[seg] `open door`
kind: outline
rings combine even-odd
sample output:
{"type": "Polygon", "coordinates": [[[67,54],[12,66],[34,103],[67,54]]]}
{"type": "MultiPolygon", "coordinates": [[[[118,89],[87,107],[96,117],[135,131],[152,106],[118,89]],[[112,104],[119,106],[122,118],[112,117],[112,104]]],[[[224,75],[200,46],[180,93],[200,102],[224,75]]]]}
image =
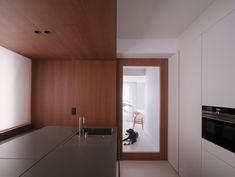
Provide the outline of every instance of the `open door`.
{"type": "Polygon", "coordinates": [[[119,83],[118,92],[118,106],[119,148],[120,159],[127,160],[151,160],[155,159],[164,160],[167,158],[167,107],[168,101],[167,93],[168,95],[167,64],[167,59],[119,59],[118,79],[119,83]]]}

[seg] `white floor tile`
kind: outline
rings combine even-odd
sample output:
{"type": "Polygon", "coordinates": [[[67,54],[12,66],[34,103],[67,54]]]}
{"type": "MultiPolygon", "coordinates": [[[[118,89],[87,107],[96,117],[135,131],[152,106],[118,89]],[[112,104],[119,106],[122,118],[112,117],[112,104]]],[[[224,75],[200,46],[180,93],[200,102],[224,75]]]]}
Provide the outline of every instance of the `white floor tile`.
{"type": "Polygon", "coordinates": [[[170,164],[166,161],[121,161],[120,164],[120,169],[121,167],[120,173],[120,177],[179,177],[177,173],[170,164]]]}

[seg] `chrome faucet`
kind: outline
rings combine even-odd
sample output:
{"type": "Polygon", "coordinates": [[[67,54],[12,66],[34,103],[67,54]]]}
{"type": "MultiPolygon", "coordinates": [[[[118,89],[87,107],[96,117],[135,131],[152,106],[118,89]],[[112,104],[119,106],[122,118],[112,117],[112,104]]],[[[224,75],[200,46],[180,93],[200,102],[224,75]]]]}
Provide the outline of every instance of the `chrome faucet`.
{"type": "Polygon", "coordinates": [[[215,112],[218,116],[220,114],[221,110],[220,108],[216,108],[216,112],[215,112]]]}
{"type": "Polygon", "coordinates": [[[79,136],[82,136],[84,132],[83,131],[82,129],[84,124],[85,124],[85,117],[86,116],[82,115],[80,116],[79,117],[79,125],[78,130],[79,136]]]}

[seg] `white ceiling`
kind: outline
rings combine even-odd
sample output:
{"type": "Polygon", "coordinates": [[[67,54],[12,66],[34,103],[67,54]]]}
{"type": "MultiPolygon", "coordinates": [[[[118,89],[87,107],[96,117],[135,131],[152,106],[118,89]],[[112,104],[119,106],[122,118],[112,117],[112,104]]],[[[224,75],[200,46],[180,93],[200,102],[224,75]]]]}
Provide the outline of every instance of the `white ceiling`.
{"type": "Polygon", "coordinates": [[[120,39],[174,39],[178,37],[205,9],[207,9],[214,0],[117,0],[117,38],[120,39]]]}

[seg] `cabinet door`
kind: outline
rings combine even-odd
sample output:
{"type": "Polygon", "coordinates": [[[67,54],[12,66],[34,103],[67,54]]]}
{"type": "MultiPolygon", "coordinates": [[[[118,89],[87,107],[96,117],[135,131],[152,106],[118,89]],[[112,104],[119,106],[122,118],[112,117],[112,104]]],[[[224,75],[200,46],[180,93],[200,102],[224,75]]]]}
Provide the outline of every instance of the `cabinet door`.
{"type": "Polygon", "coordinates": [[[235,172],[235,168],[234,168],[223,161],[217,158],[213,155],[205,150],[203,150],[202,153],[202,177],[234,177],[235,172]]]}
{"type": "Polygon", "coordinates": [[[221,20],[207,31],[203,35],[203,42],[202,77],[202,99],[204,105],[211,105],[225,107],[230,107],[235,108],[235,93],[234,95],[235,85],[234,79],[235,73],[235,68],[234,70],[235,64],[235,11],[234,11],[228,15],[221,20]]]}

